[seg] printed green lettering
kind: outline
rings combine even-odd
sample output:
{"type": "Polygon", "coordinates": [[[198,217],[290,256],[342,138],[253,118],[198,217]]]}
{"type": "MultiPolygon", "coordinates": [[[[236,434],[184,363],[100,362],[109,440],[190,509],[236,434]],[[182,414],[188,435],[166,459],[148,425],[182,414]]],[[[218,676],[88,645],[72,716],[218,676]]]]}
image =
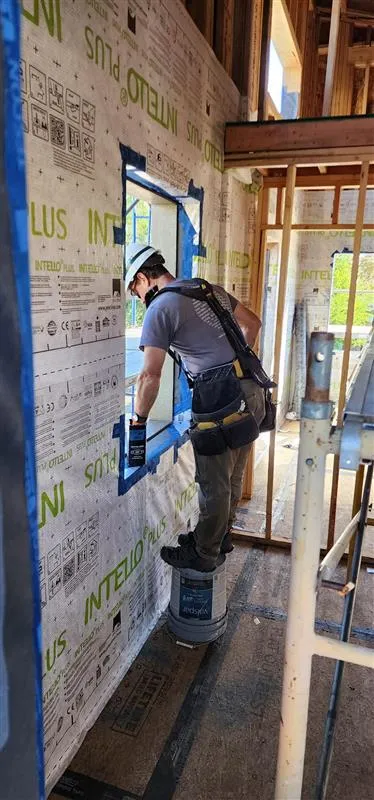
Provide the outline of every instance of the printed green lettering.
{"type": "Polygon", "coordinates": [[[40,11],[41,9],[47,28],[48,32],[51,37],[57,36],[58,41],[62,42],[62,26],[60,6],[60,0],[31,0],[31,3],[27,0],[22,0],[22,4],[21,8],[23,16],[34,25],[39,26],[40,22],[40,11]],[[28,8],[24,8],[27,4],[28,8]],[[32,6],[32,11],[29,7],[32,6]]]}
{"type": "Polygon", "coordinates": [[[54,485],[53,492],[53,501],[45,490],[42,492],[40,501],[41,517],[38,527],[40,530],[46,524],[47,518],[47,508],[54,519],[65,510],[64,484],[62,480],[59,484],[54,485]]]}
{"type": "Polygon", "coordinates": [[[162,95],[152,86],[146,81],[144,77],[131,67],[127,73],[127,87],[128,95],[132,103],[139,104],[142,110],[146,111],[148,116],[167,130],[171,131],[175,135],[177,135],[177,109],[162,95]]]}
{"type": "Polygon", "coordinates": [[[109,73],[109,75],[119,82],[120,68],[120,57],[118,54],[116,62],[113,57],[113,53],[111,45],[104,41],[99,35],[95,35],[94,31],[89,26],[85,26],[85,37],[88,48],[86,54],[89,60],[94,60],[96,65],[101,67],[102,70],[109,73]],[[94,37],[94,46],[89,37],[94,37]]]}
{"type": "Polygon", "coordinates": [[[87,488],[98,480],[100,480],[111,472],[115,472],[117,467],[117,455],[115,447],[112,454],[107,453],[109,452],[103,454],[94,461],[86,466],[84,474],[87,480],[84,487],[87,488]]]}
{"type": "Polygon", "coordinates": [[[101,611],[103,601],[109,602],[111,595],[119,590],[137,568],[142,560],[144,551],[143,541],[139,540],[134,548],[131,549],[130,554],[120,561],[100,582],[95,593],[94,591],[86,598],[84,618],[85,626],[92,618],[95,610],[101,611]]]}
{"type": "Polygon", "coordinates": [[[65,220],[66,214],[66,210],[61,208],[55,209],[55,207],[43,204],[39,207],[35,201],[30,201],[30,222],[31,234],[34,236],[43,236],[50,239],[55,237],[60,240],[66,240],[68,231],[65,220]]]}

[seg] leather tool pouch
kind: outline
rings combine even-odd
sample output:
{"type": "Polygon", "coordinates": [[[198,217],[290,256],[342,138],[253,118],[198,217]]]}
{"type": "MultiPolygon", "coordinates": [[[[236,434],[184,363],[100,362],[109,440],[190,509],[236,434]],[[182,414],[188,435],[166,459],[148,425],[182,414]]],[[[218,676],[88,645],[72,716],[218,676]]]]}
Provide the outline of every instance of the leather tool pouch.
{"type": "Polygon", "coordinates": [[[259,436],[259,429],[253,413],[248,410],[240,381],[237,377],[231,363],[208,371],[197,377],[194,383],[192,403],[192,417],[194,423],[190,430],[190,437],[196,452],[202,455],[218,455],[224,452],[227,448],[236,449],[253,441],[259,436]]]}
{"type": "Polygon", "coordinates": [[[276,406],[273,402],[271,393],[269,390],[265,390],[265,415],[260,425],[260,432],[269,432],[275,429],[276,421],[276,406]]]}

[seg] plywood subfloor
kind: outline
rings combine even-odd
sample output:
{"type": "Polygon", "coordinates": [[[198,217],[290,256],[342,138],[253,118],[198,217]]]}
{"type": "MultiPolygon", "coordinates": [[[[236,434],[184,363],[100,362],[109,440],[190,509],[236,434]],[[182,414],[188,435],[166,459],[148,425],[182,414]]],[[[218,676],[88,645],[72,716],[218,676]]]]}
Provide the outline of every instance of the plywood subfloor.
{"type": "MultiPolygon", "coordinates": [[[[168,633],[164,618],[157,627],[92,729],[49,800],[73,799],[88,800],[272,800],[274,791],[290,563],[289,553],[285,551],[256,549],[239,543],[227,561],[227,581],[229,601],[229,621],[226,633],[219,642],[192,651],[176,646],[168,633]]],[[[374,739],[374,671],[346,665],[327,800],[368,800],[373,797],[374,765],[372,746],[374,739]]],[[[279,536],[291,538],[299,429],[291,422],[277,437],[274,516],[274,532],[279,536]]],[[[303,793],[303,800],[312,799],[333,667],[329,660],[314,658],[303,793]]],[[[367,647],[374,647],[374,576],[363,567],[355,611],[353,640],[367,647]]],[[[239,510],[238,524],[260,533],[264,523],[265,481],[267,466],[266,443],[261,442],[256,462],[254,499],[239,510]]],[[[324,589],[320,593],[317,606],[317,631],[337,637],[342,613],[342,600],[338,594],[324,589]]],[[[350,520],[354,475],[345,472],[340,481],[337,529],[338,533],[350,520]]],[[[326,524],[332,465],[330,460],[327,468],[324,514],[326,524]]],[[[374,527],[367,532],[366,550],[373,552],[374,527]]],[[[342,567],[335,577],[344,581],[345,573],[342,567]]]]}
{"type": "MultiPolygon", "coordinates": [[[[87,736],[68,773],[50,798],[79,797],[83,800],[211,800],[271,800],[273,796],[279,723],[284,641],[290,558],[284,551],[265,551],[238,545],[228,561],[229,588],[229,622],[226,634],[218,643],[192,651],[177,647],[170,638],[165,625],[160,626],[146,644],[132,668],[87,736]],[[142,707],[135,706],[136,689],[146,678],[149,682],[149,703],[142,707]]],[[[372,744],[374,737],[374,715],[372,709],[374,672],[347,665],[343,683],[342,701],[327,800],[370,800],[374,779],[372,744]]],[[[333,665],[327,659],[314,659],[303,800],[312,798],[333,665]]],[[[354,641],[374,648],[373,619],[374,597],[374,576],[363,570],[354,623],[354,641]]],[[[341,599],[324,590],[318,602],[318,629],[334,637],[341,614],[341,599]]]]}

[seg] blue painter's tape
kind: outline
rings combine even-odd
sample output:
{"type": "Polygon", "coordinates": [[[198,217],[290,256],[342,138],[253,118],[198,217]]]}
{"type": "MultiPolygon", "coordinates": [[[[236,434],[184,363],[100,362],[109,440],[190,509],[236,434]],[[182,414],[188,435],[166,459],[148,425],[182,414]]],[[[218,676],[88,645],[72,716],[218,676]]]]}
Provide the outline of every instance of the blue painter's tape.
{"type": "Polygon", "coordinates": [[[15,225],[17,236],[19,249],[21,253],[27,253],[28,249],[28,240],[27,236],[28,224],[27,212],[26,209],[17,209],[14,216],[15,218],[15,225]]]}

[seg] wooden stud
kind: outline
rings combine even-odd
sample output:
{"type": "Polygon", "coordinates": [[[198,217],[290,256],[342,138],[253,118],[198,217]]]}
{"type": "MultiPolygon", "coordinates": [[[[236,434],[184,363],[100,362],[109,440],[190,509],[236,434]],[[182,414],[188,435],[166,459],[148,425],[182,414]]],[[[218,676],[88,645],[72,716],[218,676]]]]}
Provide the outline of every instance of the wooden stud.
{"type": "Polygon", "coordinates": [[[276,213],[276,225],[278,225],[282,226],[282,209],[283,195],[283,191],[281,188],[277,190],[276,213]]]}
{"type": "Polygon", "coordinates": [[[331,219],[333,225],[337,225],[339,222],[339,213],[340,205],[341,191],[341,187],[336,185],[334,195],[332,215],[331,219]]]}
{"type": "Polygon", "coordinates": [[[251,0],[251,7],[250,43],[249,50],[248,79],[248,103],[249,115],[257,112],[258,107],[259,85],[259,56],[261,45],[262,17],[263,9],[263,0],[251,0]]]}
{"type": "Polygon", "coordinates": [[[363,90],[362,107],[362,114],[366,114],[367,112],[368,100],[369,90],[370,68],[369,64],[365,69],[365,73],[363,90]]]}
{"type": "Polygon", "coordinates": [[[303,56],[303,63],[302,80],[300,96],[300,116],[303,118],[314,117],[316,110],[317,87],[318,75],[318,32],[317,15],[314,6],[310,6],[307,13],[305,41],[303,56]]]}
{"type": "Polygon", "coordinates": [[[258,115],[258,120],[264,120],[267,116],[267,93],[269,69],[269,59],[271,35],[272,4],[272,0],[263,0],[263,6],[262,29],[261,40],[260,63],[259,86],[258,115]]]}
{"type": "MultiPolygon", "coordinates": [[[[292,541],[284,538],[272,536],[265,538],[265,536],[245,529],[234,529],[232,532],[232,537],[235,541],[252,546],[279,548],[282,549],[291,550],[292,545],[292,541]]],[[[362,564],[370,566],[374,565],[374,557],[364,555],[362,558],[362,564]]],[[[322,548],[320,550],[320,558],[323,559],[329,550],[322,548]]],[[[347,556],[345,553],[342,558],[342,562],[347,561],[347,556]]]]}
{"type": "Polygon", "coordinates": [[[233,37],[234,15],[234,8],[235,0],[224,0],[223,34],[223,52],[222,63],[227,73],[231,76],[232,72],[233,50],[233,37]]]}
{"type": "Polygon", "coordinates": [[[261,318],[262,309],[264,286],[265,265],[266,247],[266,233],[264,233],[263,225],[267,223],[269,208],[269,191],[263,187],[261,192],[262,196],[260,213],[258,217],[258,224],[256,228],[254,251],[254,264],[257,265],[257,277],[254,298],[255,296],[254,311],[261,318]]]}
{"type": "MultiPolygon", "coordinates": [[[[348,374],[354,312],[359,264],[365,208],[366,194],[369,170],[369,163],[365,161],[362,165],[358,203],[357,209],[351,275],[347,313],[341,376],[337,413],[337,424],[341,426],[346,396],[348,374]]],[[[335,455],[334,458],[329,521],[327,549],[332,547],[334,541],[337,499],[339,479],[339,455],[335,455]]]]}
{"type": "Polygon", "coordinates": [[[333,0],[331,12],[328,51],[327,63],[322,115],[326,117],[331,115],[335,69],[337,51],[341,9],[341,0],[333,0]]]}
{"type": "MultiPolygon", "coordinates": [[[[257,266],[256,284],[253,287],[251,299],[251,306],[256,314],[261,317],[263,300],[266,246],[266,232],[262,229],[262,225],[267,222],[269,205],[269,190],[262,188],[259,194],[259,199],[257,211],[256,227],[253,254],[253,264],[257,266]]],[[[243,499],[251,499],[253,490],[254,464],[254,448],[252,448],[247,463],[243,480],[243,490],[242,495],[243,499]]]]}
{"type": "MultiPolygon", "coordinates": [[[[285,197],[283,230],[281,252],[276,320],[273,373],[275,382],[278,383],[280,366],[284,313],[290,245],[292,226],[293,203],[297,168],[293,165],[288,167],[285,197]]],[[[276,429],[270,435],[266,508],[266,526],[265,535],[267,539],[271,538],[273,493],[274,479],[275,447],[276,429]]],[[[273,399],[276,404],[279,389],[275,388],[273,392],[273,399]]]]}

